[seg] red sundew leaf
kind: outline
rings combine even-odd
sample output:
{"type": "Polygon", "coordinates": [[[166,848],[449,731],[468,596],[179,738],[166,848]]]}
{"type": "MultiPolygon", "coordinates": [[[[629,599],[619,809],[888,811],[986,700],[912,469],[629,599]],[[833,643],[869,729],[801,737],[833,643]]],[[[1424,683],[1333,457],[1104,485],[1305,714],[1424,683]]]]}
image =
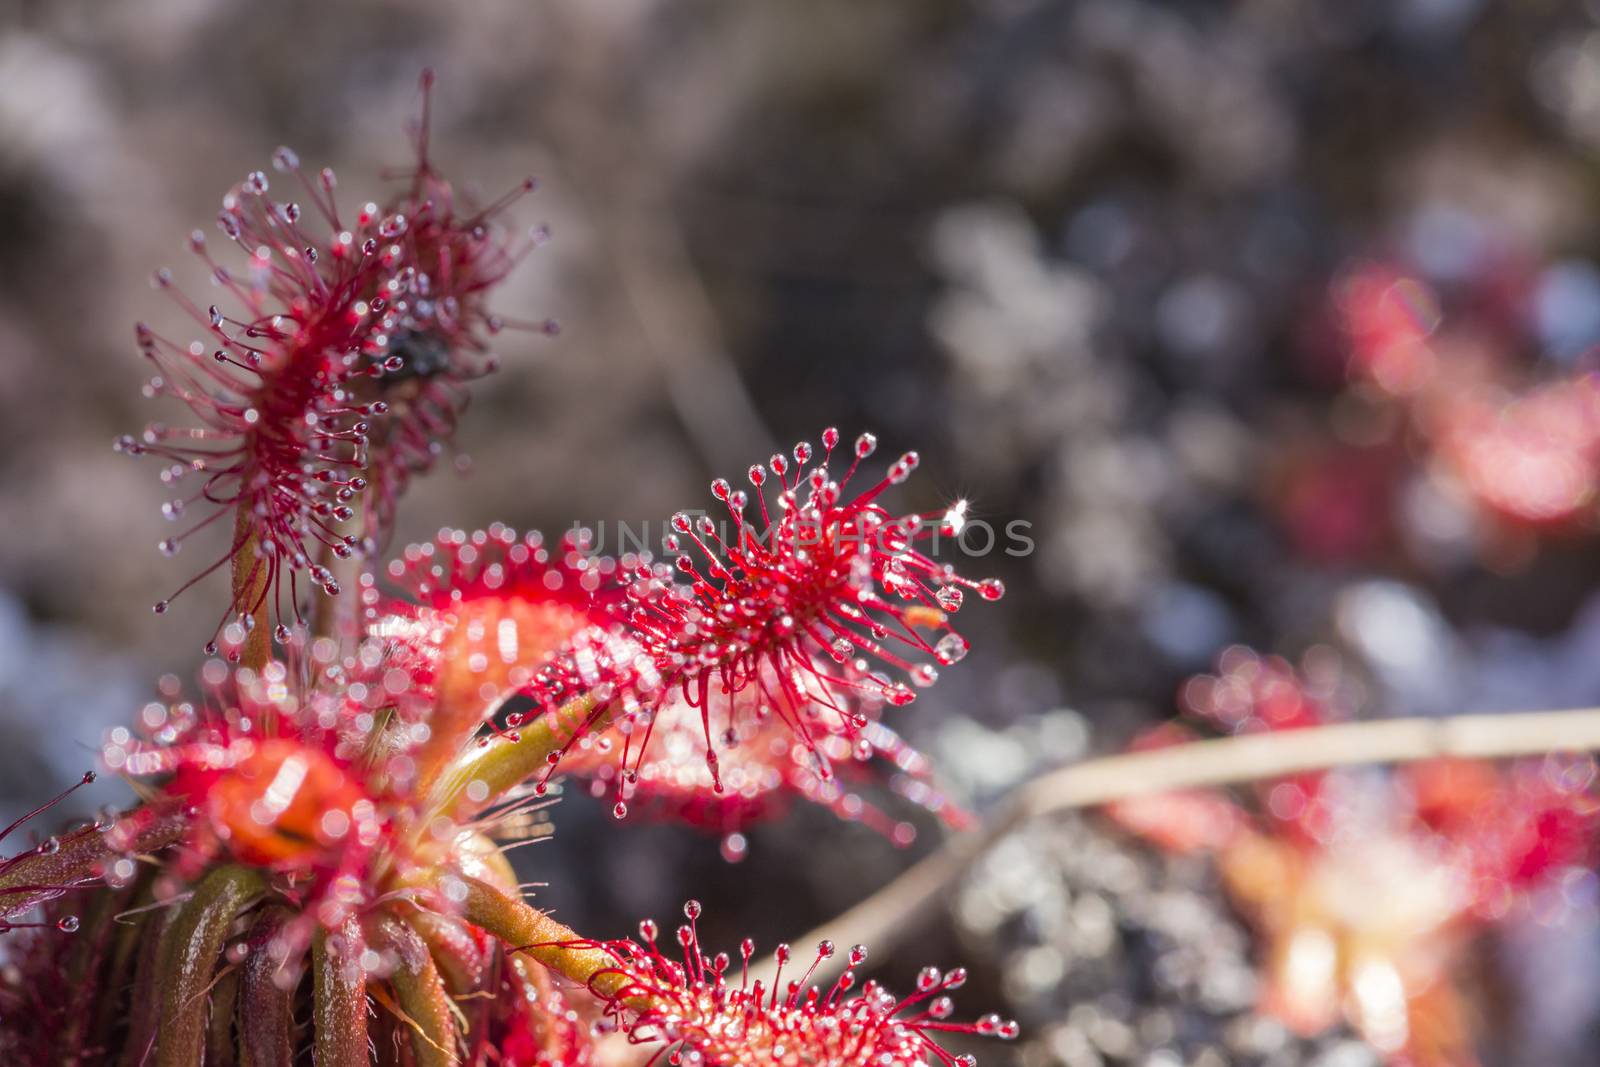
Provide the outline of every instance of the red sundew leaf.
{"type": "Polygon", "coordinates": [[[909,478],[919,459],[908,452],[871,488],[847,500],[843,489],[877,444],[869,433],[858,438],[849,470],[835,481],[828,466],[840,435],[825,430],[820,464],[808,467],[816,453],[808,442],[749,471],[761,519],[749,517],[751,499],[719,478],[712,494],[727,507],[730,522],[721,528],[708,516],[674,515],[666,550],[677,555],[672,565],[638,561],[617,571],[627,600],[609,625],[587,629],[539,671],[520,694],[541,714],[582,696],[595,704],[589,722],[554,760],[546,777],[603,722],[616,724],[609,736],[625,781],[637,780],[664,709],[678,701],[697,712],[712,793],[724,792],[719,738],[741,735],[748,717],[772,716],[805,749],[822,781],[832,776],[820,739],[842,737],[854,751],[873,742],[863,734],[878,706],[910,704],[918,687],[934,683],[940,667],[964,658],[968,643],[948,625],[970,589],[986,600],[998,599],[1004,591],[998,580],[972,581],[914,547],[939,532],[949,535],[965,521],[964,503],[938,514],[894,516],[876,502],[886,489],[909,478]],[[761,490],[770,479],[778,485],[775,511],[761,490]],[[897,681],[884,668],[904,673],[897,681]]]}
{"type": "Polygon", "coordinates": [[[1009,1040],[1018,1036],[1018,1024],[990,1015],[970,1023],[950,1022],[955,1007],[948,994],[966,983],[966,970],[923,969],[914,994],[899,999],[873,981],[856,991],[856,970],[868,956],[863,945],[850,949],[848,970],[828,988],[808,985],[816,965],[834,954],[833,942],[821,942],[812,966],[801,978],[783,984],[783,967],[791,959],[788,945],[780,945],[775,954],[780,967],[770,990],[748,976],[755,945],[748,939],[741,943],[742,976],[736,987],[729,973],[728,955],[705,956],[695,928],[701,905],[690,900],[683,909],[690,923],[677,929],[680,956],[668,956],[658,947],[656,923],[641,921],[638,941],[574,942],[568,947],[603,949],[615,963],[590,978],[590,989],[603,999],[608,1020],[636,1044],[656,1044],[673,1058],[713,1064],[758,1062],[776,1067],[902,1067],[938,1063],[950,1067],[974,1067],[975,1057],[952,1055],[934,1040],[939,1033],[963,1033],[1009,1040]],[[596,982],[606,981],[611,992],[601,993],[596,982]]]}
{"type": "Polygon", "coordinates": [[[388,577],[405,594],[403,599],[382,596],[374,583],[364,586],[362,595],[369,626],[377,632],[418,623],[431,628],[440,665],[435,686],[437,701],[430,718],[431,737],[417,758],[429,769],[453,758],[507,697],[532,680],[534,672],[583,629],[607,620],[607,609],[622,603],[621,591],[611,579],[617,569],[613,560],[588,554],[584,543],[572,536],[550,547],[537,531],[520,536],[500,523],[479,531],[444,530],[431,542],[409,545],[387,566],[388,577]]]}
{"type": "MultiPolygon", "coordinates": [[[[241,269],[212,258],[204,234],[196,230],[189,242],[225,295],[223,303],[203,308],[175,289],[166,270],[155,279],[203,331],[201,341],[171,340],[141,322],[138,344],[156,371],[145,392],[177,399],[189,409],[197,425],[183,427],[152,423],[140,438],[121,437],[117,450],[164,459],[163,482],[188,487],[163,510],[188,528],[161,543],[165,554],[175,554],[191,535],[231,514],[242,515],[225,551],[178,591],[253,546],[255,561],[228,612],[246,617],[270,606],[282,642],[289,621],[298,621],[302,579],[331,595],[340,591],[326,559],[374,552],[390,529],[396,500],[413,474],[429,468],[451,437],[468,381],[493,369],[485,338],[503,325],[484,305],[488,293],[532,245],[506,235],[496,221],[510,200],[533,187],[531,180],[511,196],[483,210],[463,205],[427,155],[426,106],[417,159],[404,192],[347,216],[336,203],[332,171],[310,178],[288,148],[275,152],[273,165],[291,184],[291,199],[274,200],[267,175],[255,171],[225,196],[217,224],[246,256],[241,269]]],[[[171,598],[154,605],[165,613],[171,598]]]]}

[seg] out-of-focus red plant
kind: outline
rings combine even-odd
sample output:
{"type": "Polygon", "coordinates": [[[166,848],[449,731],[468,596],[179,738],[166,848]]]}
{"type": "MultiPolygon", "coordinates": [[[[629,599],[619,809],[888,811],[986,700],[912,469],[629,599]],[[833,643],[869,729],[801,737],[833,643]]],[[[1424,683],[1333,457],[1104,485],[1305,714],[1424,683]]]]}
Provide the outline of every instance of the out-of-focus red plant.
{"type": "Polygon", "coordinates": [[[1481,282],[1499,286],[1457,313],[1446,313],[1440,296],[1421,274],[1396,261],[1363,263],[1348,270],[1334,288],[1333,311],[1343,335],[1346,374],[1352,394],[1372,409],[1365,434],[1386,423],[1387,443],[1363,445],[1362,454],[1387,455],[1391,480],[1406,469],[1398,450],[1410,444],[1422,452],[1424,471],[1443,498],[1458,501],[1484,525],[1484,545],[1492,554],[1536,534],[1572,534],[1593,529],[1595,499],[1600,489],[1600,387],[1583,368],[1538,369],[1528,357],[1527,313],[1510,313],[1529,302],[1524,274],[1511,268],[1481,282]]]}
{"type": "MultiPolygon", "coordinates": [[[[1393,1064],[1405,1067],[1471,1067],[1476,1063],[1468,993],[1457,980],[1457,967],[1471,938],[1520,909],[1562,873],[1594,863],[1600,818],[1592,761],[1551,759],[1502,765],[1454,760],[1426,762],[1388,771],[1328,771],[1263,781],[1242,802],[1220,791],[1177,792],[1116,802],[1106,810],[1120,825],[1172,852],[1204,851],[1215,855],[1227,892],[1261,937],[1262,1008],[1305,1035],[1320,1032],[1344,1017],[1393,1064]]],[[[1193,724],[1170,723],[1138,740],[1135,747],[1181,744],[1201,736],[1196,727],[1233,734],[1296,729],[1345,718],[1350,710],[1333,673],[1323,669],[1311,680],[1282,660],[1234,647],[1221,657],[1217,673],[1192,679],[1183,689],[1183,712],[1193,724]]]]}

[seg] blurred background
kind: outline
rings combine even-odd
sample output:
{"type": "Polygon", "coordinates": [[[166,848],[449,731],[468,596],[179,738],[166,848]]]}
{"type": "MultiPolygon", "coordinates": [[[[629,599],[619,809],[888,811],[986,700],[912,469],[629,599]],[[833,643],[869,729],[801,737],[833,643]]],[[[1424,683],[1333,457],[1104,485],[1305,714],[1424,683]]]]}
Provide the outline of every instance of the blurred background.
{"type": "MultiPolygon", "coordinates": [[[[382,199],[381,169],[406,163],[419,69],[436,67],[435,157],[487,201],[531,173],[542,183],[516,216],[554,236],[498,293],[499,311],[561,321],[561,336],[501,335],[501,372],[476,386],[457,461],[417,484],[404,502],[399,542],[496,520],[557,534],[575,523],[638,522],[707,503],[706,484],[828,426],[876,432],[887,456],[915,447],[924,460],[899,510],[930,509],[959,496],[996,529],[1025,520],[1033,550],[964,561],[967,573],[1005,579],[1007,598],[962,612],[973,654],[891,722],[940,763],[951,792],[981,811],[1029,775],[1127,742],[1179,710],[1179,688],[1236,643],[1336,672],[1353,715],[1423,714],[1577,706],[1600,702],[1600,570],[1594,504],[1600,437],[1588,380],[1600,335],[1600,5],[1569,0],[1081,0],[725,0],[474,0],[458,3],[189,0],[0,0],[0,799],[12,810],[59,789],[91,764],[102,733],[144,702],[160,674],[193,672],[222,587],[190,593],[159,621],[149,608],[187,577],[195,560],[164,561],[157,467],[112,454],[111,439],[152,419],[131,324],[178,321],[147,280],[160,265],[203,292],[183,238],[212,221],[221,193],[284,144],[339,173],[341,197],[382,199]]],[[[1203,859],[1164,856],[1092,818],[1060,818],[1006,838],[920,928],[916,954],[881,971],[903,983],[922,962],[965,962],[975,973],[961,1009],[1018,1016],[1024,1041],[982,1051],[985,1063],[1096,1065],[1378,1064],[1380,1054],[1341,1024],[1304,1038],[1257,1011],[1259,950],[1203,859]]],[[[713,943],[793,937],[879,888],[940,839],[935,823],[887,793],[878,802],[924,829],[909,851],[815,809],[752,830],[745,860],[725,865],[716,839],[638,819],[613,826],[606,802],[571,796],[555,810],[556,838],[523,854],[544,901],[580,930],[612,935],[700,896],[713,943]]],[[[1593,1064],[1600,971],[1591,877],[1568,884],[1567,905],[1513,916],[1475,948],[1470,969],[1486,1064],[1593,1064]]]]}

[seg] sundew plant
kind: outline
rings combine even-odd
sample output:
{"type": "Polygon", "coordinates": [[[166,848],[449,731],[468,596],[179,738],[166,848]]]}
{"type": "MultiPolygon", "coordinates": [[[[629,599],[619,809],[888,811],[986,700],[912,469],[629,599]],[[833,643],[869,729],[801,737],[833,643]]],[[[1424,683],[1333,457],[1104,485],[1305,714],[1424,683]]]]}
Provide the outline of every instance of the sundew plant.
{"type": "Polygon", "coordinates": [[[496,369],[489,345],[504,328],[556,332],[549,321],[505,318],[488,307],[496,285],[545,238],[512,222],[531,180],[484,205],[459,194],[429,149],[426,73],[413,162],[385,194],[364,201],[284,147],[225,194],[215,227],[187,238],[214,283],[210,300],[184,293],[160,270],[154,287],[180,310],[177,327],[138,323],[134,339],[162,420],[116,441],[118,451],[157,461],[174,530],[160,551],[192,566],[154,613],[200,612],[219,620],[189,683],[169,683],[107,736],[99,769],[131,782],[139,802],[0,858],[0,1060],[7,1064],[579,1065],[633,1053],[681,1064],[863,1065],[972,1064],[940,1044],[949,1032],[1011,1039],[1017,1025],[994,1016],[959,1022],[950,996],[967,974],[928,968],[902,993],[859,977],[868,950],[776,947],[773,977],[757,976],[750,941],[731,953],[700,944],[694,900],[672,934],[644,920],[635,939],[596,939],[567,928],[528,899],[503,850],[534,832],[555,780],[571,776],[610,796],[617,819],[639,808],[715,831],[738,853],[741,827],[794,801],[817,803],[903,842],[909,828],[852,791],[876,774],[922,785],[902,790],[956,825],[962,818],[929,782],[927,763],[882,722],[967,653],[953,617],[1004,592],[933,557],[929,540],[962,523],[963,503],[928,515],[893,511],[896,489],[919,465],[915,452],[881,464],[874,436],[828,430],[748,468],[745,489],[719,479],[709,489],[726,520],[673,515],[663,553],[602,557],[581,537],[446,528],[432,542],[395,548],[389,535],[408,482],[447,452],[472,382],[496,369]],[[222,569],[233,576],[226,603],[205,604],[199,579],[222,569]],[[840,951],[849,964],[838,978],[813,980],[814,967],[840,951]]]}

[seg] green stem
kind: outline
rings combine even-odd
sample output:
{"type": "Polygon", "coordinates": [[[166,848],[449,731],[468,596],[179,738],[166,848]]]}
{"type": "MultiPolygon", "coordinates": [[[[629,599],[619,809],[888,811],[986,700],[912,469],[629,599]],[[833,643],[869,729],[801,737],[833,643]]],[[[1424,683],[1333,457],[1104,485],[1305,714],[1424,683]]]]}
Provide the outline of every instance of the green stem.
{"type": "Polygon", "coordinates": [[[268,568],[266,559],[257,555],[258,540],[253,531],[253,517],[250,510],[250,500],[248,496],[237,508],[234,539],[238,546],[232,561],[232,588],[234,605],[253,618],[254,624],[247,632],[240,654],[239,665],[260,671],[271,659],[271,638],[269,620],[268,568]]]}
{"type": "MultiPolygon", "coordinates": [[[[328,596],[318,592],[313,598],[311,628],[313,636],[330,638],[338,642],[340,649],[348,649],[357,636],[360,613],[359,585],[362,571],[367,565],[359,552],[342,558],[328,545],[324,545],[320,554],[320,562],[334,577],[341,590],[339,596],[328,596]]],[[[354,513],[350,519],[338,524],[336,531],[338,535],[354,534],[359,537],[365,521],[363,497],[358,495],[350,504],[354,513]]],[[[366,470],[362,476],[371,476],[366,470]]]]}
{"type": "Polygon", "coordinates": [[[613,995],[627,983],[626,977],[612,970],[616,960],[601,948],[574,945],[585,940],[569,928],[518,898],[507,894],[485,881],[468,876],[458,876],[467,888],[461,914],[465,920],[481,928],[502,942],[508,950],[520,950],[548,968],[603,995],[613,995]]]}
{"type": "Polygon", "coordinates": [[[483,953],[466,925],[436,912],[416,912],[405,915],[405,920],[425,943],[452,995],[460,997],[473,993],[481,987],[486,967],[483,953]]]}
{"type": "Polygon", "coordinates": [[[272,907],[264,910],[251,929],[239,984],[240,1012],[240,1045],[246,1067],[291,1067],[293,1056],[293,990],[280,987],[277,973],[281,961],[273,957],[268,947],[282,929],[288,917],[287,909],[272,907]]]}
{"type": "Polygon", "coordinates": [[[580,697],[520,728],[518,740],[491,739],[487,745],[472,748],[441,775],[433,794],[435,811],[448,815],[456,815],[471,784],[482,782],[487,792],[480,798],[467,800],[472,810],[479,810],[493,803],[521,783],[549,769],[549,756],[560,751],[583,729],[597,731],[610,724],[610,709],[602,710],[598,719],[591,722],[594,711],[592,699],[580,697]]]}
{"type": "Polygon", "coordinates": [[[388,979],[412,1030],[414,1059],[419,1067],[455,1067],[459,1062],[456,1047],[456,1029],[450,1001],[439,972],[424,942],[411,927],[391,914],[380,912],[369,917],[368,933],[372,940],[394,952],[398,964],[388,979]]]}
{"type": "Polygon", "coordinates": [[[137,928],[142,936],[134,972],[132,1000],[128,1015],[128,1035],[121,1060],[121,1067],[142,1067],[148,1060],[155,1041],[161,1008],[159,981],[162,947],[179,914],[178,906],[166,906],[139,920],[137,928]]]}
{"type": "Polygon", "coordinates": [[[206,1039],[205,1067],[233,1067],[238,1061],[238,1051],[234,1038],[234,1020],[237,1015],[240,979],[238,969],[229,969],[217,978],[210,994],[210,1015],[206,1039]]]}
{"type": "Polygon", "coordinates": [[[368,1012],[364,973],[359,960],[364,942],[359,924],[353,917],[344,924],[334,945],[330,946],[328,935],[320,928],[313,943],[315,1060],[317,1067],[366,1067],[369,1061],[368,1034],[368,1012]]]}
{"type": "Polygon", "coordinates": [[[159,1067],[190,1067],[202,1061],[206,1030],[207,992],[229,928],[237,916],[267,889],[261,874],[241,867],[231,866],[217,869],[199,884],[163,940],[158,978],[162,987],[161,1014],[155,1063],[159,1067]]]}

